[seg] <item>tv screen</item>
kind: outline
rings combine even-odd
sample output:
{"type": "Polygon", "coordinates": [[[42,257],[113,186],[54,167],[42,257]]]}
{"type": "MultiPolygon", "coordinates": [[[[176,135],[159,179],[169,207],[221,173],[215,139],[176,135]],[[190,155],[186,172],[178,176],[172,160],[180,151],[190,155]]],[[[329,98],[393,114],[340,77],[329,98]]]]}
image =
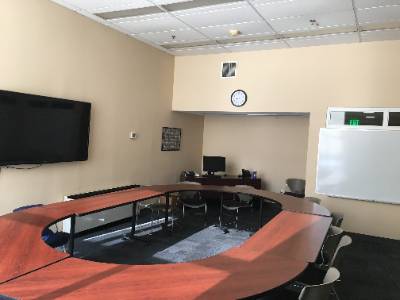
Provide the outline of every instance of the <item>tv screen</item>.
{"type": "Polygon", "coordinates": [[[217,156],[203,156],[203,171],[207,171],[210,174],[220,171],[225,171],[225,157],[217,156]]]}
{"type": "Polygon", "coordinates": [[[91,104],[89,103],[32,95],[6,91],[0,91],[0,165],[35,164],[77,161],[83,161],[88,159],[88,152],[91,104]]]}

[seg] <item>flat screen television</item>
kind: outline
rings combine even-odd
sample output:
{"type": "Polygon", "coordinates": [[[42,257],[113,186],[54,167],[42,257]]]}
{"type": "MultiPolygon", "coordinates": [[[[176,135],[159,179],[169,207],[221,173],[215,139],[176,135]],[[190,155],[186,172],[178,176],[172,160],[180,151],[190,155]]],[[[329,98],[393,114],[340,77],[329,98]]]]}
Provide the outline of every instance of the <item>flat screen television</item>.
{"type": "Polygon", "coordinates": [[[88,153],[91,103],[18,93],[6,91],[0,91],[0,165],[5,166],[9,165],[55,163],[60,162],[83,161],[88,159],[88,153]]]}
{"type": "Polygon", "coordinates": [[[205,171],[209,174],[207,175],[212,175],[215,173],[213,172],[223,171],[224,173],[225,169],[225,157],[217,156],[203,156],[203,171],[205,171]]]}

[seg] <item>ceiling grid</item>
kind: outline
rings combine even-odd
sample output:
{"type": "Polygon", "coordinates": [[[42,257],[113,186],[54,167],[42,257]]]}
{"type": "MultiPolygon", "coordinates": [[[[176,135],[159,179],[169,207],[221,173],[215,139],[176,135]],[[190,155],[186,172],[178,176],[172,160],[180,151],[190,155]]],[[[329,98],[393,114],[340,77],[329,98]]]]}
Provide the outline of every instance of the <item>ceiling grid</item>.
{"type": "Polygon", "coordinates": [[[358,37],[359,38],[359,42],[362,42],[361,29],[358,17],[358,14],[357,9],[355,4],[355,0],[350,0],[352,4],[353,11],[356,24],[358,37]]]}
{"type": "Polygon", "coordinates": [[[272,49],[346,43],[365,42],[383,40],[400,40],[400,0],[243,0],[239,1],[233,0],[51,0],[59,4],[153,46],[174,55],[186,55],[272,49]]]}
{"type": "MultiPolygon", "coordinates": [[[[162,6],[155,3],[154,2],[154,0],[149,0],[149,2],[153,3],[153,5],[157,6],[159,8],[173,17],[174,17],[187,26],[193,30],[204,36],[206,39],[211,40],[213,39],[211,38],[204,33],[204,32],[197,30],[197,28],[186,23],[176,15],[172,14],[169,10],[166,9],[162,6]]],[[[219,45],[218,41],[215,41],[217,46],[218,45],[219,45]]],[[[224,49],[230,52],[229,49],[224,49]]],[[[173,36],[172,34],[171,37],[173,36]]],[[[221,47],[224,48],[223,46],[221,47]]]]}
{"type": "MultiPolygon", "coordinates": [[[[280,34],[271,26],[271,25],[259,12],[254,6],[251,2],[250,0],[246,0],[246,1],[254,10],[263,20],[271,29],[274,33],[276,35],[280,34]]],[[[282,40],[289,48],[291,47],[290,44],[282,37],[280,36],[276,38],[278,39],[282,39],[282,40]]]]}

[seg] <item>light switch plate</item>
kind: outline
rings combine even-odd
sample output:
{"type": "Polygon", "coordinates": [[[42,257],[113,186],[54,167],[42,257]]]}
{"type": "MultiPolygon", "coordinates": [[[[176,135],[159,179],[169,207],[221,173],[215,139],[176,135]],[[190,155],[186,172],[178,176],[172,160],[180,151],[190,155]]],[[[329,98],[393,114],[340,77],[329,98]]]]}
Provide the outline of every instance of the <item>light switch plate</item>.
{"type": "Polygon", "coordinates": [[[137,137],[137,133],[133,131],[129,133],[129,138],[132,139],[136,139],[137,137]]]}

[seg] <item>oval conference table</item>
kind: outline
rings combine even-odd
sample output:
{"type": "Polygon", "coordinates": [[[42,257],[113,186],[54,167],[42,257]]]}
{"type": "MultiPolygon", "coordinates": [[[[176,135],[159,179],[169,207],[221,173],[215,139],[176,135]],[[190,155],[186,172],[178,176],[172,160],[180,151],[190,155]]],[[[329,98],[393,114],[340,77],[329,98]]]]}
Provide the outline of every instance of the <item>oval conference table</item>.
{"type": "Polygon", "coordinates": [[[200,186],[179,184],[141,187],[72,201],[51,204],[6,215],[0,217],[0,294],[19,299],[237,299],[256,295],[283,285],[293,280],[303,272],[309,263],[315,262],[325,238],[332,220],[328,209],[307,200],[260,190],[215,186],[200,186]],[[273,202],[280,206],[281,210],[273,219],[263,226],[242,245],[208,258],[184,263],[144,265],[126,265],[96,262],[78,259],[67,253],[60,252],[48,246],[41,239],[42,231],[50,225],[69,217],[79,216],[128,204],[135,206],[137,202],[154,197],[166,196],[168,204],[170,193],[189,190],[218,192],[222,195],[226,193],[241,193],[255,196],[262,200],[273,202]]]}

